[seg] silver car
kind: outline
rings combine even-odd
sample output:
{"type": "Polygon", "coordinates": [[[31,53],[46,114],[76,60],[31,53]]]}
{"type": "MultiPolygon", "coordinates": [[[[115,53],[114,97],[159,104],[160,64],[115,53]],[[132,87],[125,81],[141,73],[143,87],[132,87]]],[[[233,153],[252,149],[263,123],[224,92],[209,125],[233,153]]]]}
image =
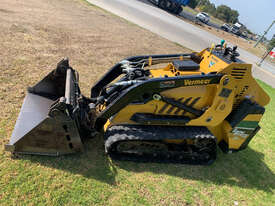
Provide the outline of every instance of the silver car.
{"type": "Polygon", "coordinates": [[[206,24],[209,22],[210,18],[210,17],[207,13],[203,12],[201,12],[196,15],[196,19],[197,19],[201,21],[206,24]]]}

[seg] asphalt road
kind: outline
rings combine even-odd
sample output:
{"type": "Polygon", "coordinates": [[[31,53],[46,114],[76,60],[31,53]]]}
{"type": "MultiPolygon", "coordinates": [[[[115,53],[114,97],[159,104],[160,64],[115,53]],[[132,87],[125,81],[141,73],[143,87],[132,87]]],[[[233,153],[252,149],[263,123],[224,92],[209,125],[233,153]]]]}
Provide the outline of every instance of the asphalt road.
{"type": "MultiPolygon", "coordinates": [[[[146,4],[146,0],[86,0],[89,2],[128,20],[157,34],[174,42],[176,42],[195,51],[199,51],[209,46],[213,43],[218,43],[222,40],[220,38],[212,34],[178,18],[174,15],[171,14],[147,3],[146,4]]],[[[275,88],[275,66],[268,63],[264,62],[260,68],[255,65],[260,59],[256,56],[240,48],[238,50],[241,56],[240,58],[246,62],[255,64],[253,70],[262,70],[259,72],[255,72],[254,76],[262,80],[271,85],[275,88]]],[[[229,41],[227,45],[232,45],[229,41]]]]}

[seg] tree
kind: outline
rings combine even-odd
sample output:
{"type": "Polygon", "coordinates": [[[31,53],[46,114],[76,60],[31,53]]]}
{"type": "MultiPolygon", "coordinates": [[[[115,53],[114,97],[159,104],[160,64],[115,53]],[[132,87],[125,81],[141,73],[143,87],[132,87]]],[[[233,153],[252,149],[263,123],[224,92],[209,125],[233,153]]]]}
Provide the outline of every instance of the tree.
{"type": "Polygon", "coordinates": [[[216,15],[214,16],[228,23],[234,23],[238,22],[238,18],[239,14],[238,11],[234,10],[233,10],[229,7],[225,5],[222,5],[218,6],[216,10],[216,15]]]}
{"type": "Polygon", "coordinates": [[[272,38],[269,42],[268,46],[267,44],[267,49],[268,51],[275,47],[275,38],[272,38]]]}
{"type": "Polygon", "coordinates": [[[190,0],[189,4],[187,5],[190,7],[194,9],[196,8],[199,2],[199,0],[190,0]]]}
{"type": "Polygon", "coordinates": [[[234,23],[238,22],[238,19],[239,15],[238,11],[234,10],[231,9],[230,20],[230,22],[234,24],[234,23]]]}
{"type": "Polygon", "coordinates": [[[191,0],[189,4],[189,5],[191,8],[195,8],[197,6],[200,10],[208,13],[215,17],[224,21],[228,23],[232,23],[235,24],[236,22],[240,22],[238,20],[239,14],[237,10],[234,10],[229,7],[225,5],[221,5],[216,8],[215,4],[212,3],[208,0],[191,0]]]}
{"type": "Polygon", "coordinates": [[[207,0],[200,0],[197,5],[198,5],[199,9],[204,12],[206,12],[212,15],[215,15],[216,11],[216,9],[215,4],[209,2],[211,1],[207,0]]]}
{"type": "Polygon", "coordinates": [[[199,0],[198,6],[200,6],[210,4],[209,0],[199,0]]]}

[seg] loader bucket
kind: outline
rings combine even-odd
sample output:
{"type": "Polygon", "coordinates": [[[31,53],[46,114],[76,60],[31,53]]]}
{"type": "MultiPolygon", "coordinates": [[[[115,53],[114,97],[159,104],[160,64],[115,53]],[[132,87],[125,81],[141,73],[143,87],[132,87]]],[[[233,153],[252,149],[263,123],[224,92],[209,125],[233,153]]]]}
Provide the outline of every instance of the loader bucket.
{"type": "Polygon", "coordinates": [[[29,88],[23,103],[22,107],[9,143],[5,147],[6,150],[15,153],[48,155],[55,156],[73,153],[83,150],[83,147],[79,132],[77,116],[73,114],[73,112],[77,106],[77,96],[80,92],[74,70],[69,67],[68,59],[64,59],[58,64],[57,68],[50,73],[46,77],[33,87],[29,88]]]}

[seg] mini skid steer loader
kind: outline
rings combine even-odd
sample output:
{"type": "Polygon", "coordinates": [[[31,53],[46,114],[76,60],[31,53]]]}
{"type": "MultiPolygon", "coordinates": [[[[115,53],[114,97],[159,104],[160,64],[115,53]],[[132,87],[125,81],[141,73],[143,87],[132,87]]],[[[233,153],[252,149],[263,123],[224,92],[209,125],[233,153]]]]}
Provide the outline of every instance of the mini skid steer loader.
{"type": "Polygon", "coordinates": [[[81,94],[78,82],[78,73],[69,64],[68,59],[63,59],[51,73],[33,87],[29,88],[9,143],[5,149],[13,153],[24,154],[50,155],[55,156],[73,153],[83,150],[83,140],[103,132],[106,153],[114,159],[147,162],[167,162],[191,164],[210,164],[215,160],[217,145],[226,153],[236,152],[246,148],[250,141],[260,128],[258,124],[264,113],[264,107],[269,101],[269,97],[257,83],[251,74],[252,65],[245,63],[238,58],[237,47],[230,48],[221,44],[204,50],[199,53],[186,54],[135,56],[123,60],[110,69],[91,89],[91,97],[86,97],[81,94]]]}

